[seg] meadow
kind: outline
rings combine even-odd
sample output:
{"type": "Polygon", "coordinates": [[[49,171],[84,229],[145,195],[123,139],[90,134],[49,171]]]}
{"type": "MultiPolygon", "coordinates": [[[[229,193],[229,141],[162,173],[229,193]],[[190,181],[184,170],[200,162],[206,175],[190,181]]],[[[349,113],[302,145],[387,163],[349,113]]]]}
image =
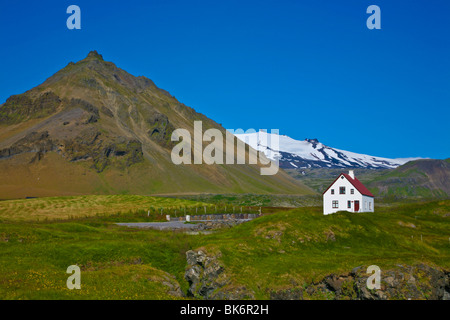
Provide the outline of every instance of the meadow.
{"type": "MultiPolygon", "coordinates": [[[[235,286],[244,286],[253,292],[256,299],[268,299],[271,291],[290,287],[294,284],[304,286],[332,273],[348,272],[356,266],[376,264],[383,269],[399,264],[425,263],[446,270],[450,269],[450,200],[398,205],[380,208],[374,213],[355,214],[343,212],[323,217],[320,207],[305,207],[269,214],[229,229],[221,229],[214,233],[194,235],[171,231],[145,230],[117,226],[114,222],[121,216],[125,219],[143,219],[140,204],[142,200],[128,195],[130,202],[126,207],[126,199],[88,198],[84,200],[100,208],[115,208],[107,214],[98,215],[98,209],[84,207],[79,216],[63,211],[75,206],[73,197],[65,198],[68,205],[58,208],[64,201],[56,199],[35,199],[17,200],[16,205],[26,207],[27,200],[36,205],[39,201],[54,206],[47,220],[43,219],[45,213],[37,208],[39,220],[27,218],[25,211],[12,212],[11,205],[0,202],[0,208],[11,208],[0,212],[0,299],[186,299],[175,292],[187,292],[188,284],[184,277],[187,250],[202,248],[208,252],[221,252],[221,261],[235,286]],[[81,267],[81,290],[70,290],[66,288],[67,267],[75,264],[81,267]],[[59,210],[72,219],[60,220],[59,210]]],[[[193,206],[204,207],[204,203],[185,200],[157,198],[158,206],[153,201],[153,207],[174,207],[193,206]]],[[[145,207],[152,207],[150,199],[145,207]]]]}
{"type": "Polygon", "coordinates": [[[205,203],[173,198],[154,197],[135,195],[86,195],[82,196],[53,197],[9,200],[0,201],[0,220],[11,221],[45,221],[64,220],[93,217],[110,217],[120,215],[131,218],[136,217],[136,213],[140,212],[142,217],[147,216],[149,210],[153,217],[167,213],[175,214],[175,209],[180,214],[185,211],[192,213],[197,208],[204,209],[205,205],[208,209],[211,205],[205,203]]]}

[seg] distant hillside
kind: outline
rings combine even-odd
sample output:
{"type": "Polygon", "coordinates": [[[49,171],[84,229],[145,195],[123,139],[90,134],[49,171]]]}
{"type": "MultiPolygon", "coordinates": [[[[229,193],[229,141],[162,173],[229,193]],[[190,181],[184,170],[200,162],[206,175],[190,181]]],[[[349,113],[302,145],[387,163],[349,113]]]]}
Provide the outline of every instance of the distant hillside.
{"type": "MultiPolygon", "coordinates": [[[[294,178],[300,181],[314,190],[319,194],[322,194],[335,179],[342,173],[348,173],[349,168],[310,168],[306,169],[285,169],[286,172],[294,178]]],[[[375,169],[355,168],[351,168],[354,172],[356,177],[365,185],[369,182],[374,180],[377,177],[392,171],[394,169],[375,169]]]]}
{"type": "Polygon", "coordinates": [[[404,198],[410,197],[425,198],[446,198],[450,197],[450,159],[442,160],[424,159],[409,162],[393,170],[390,170],[378,176],[371,181],[367,183],[367,187],[377,196],[404,198]]]}
{"type": "MultiPolygon", "coordinates": [[[[395,198],[416,198],[421,199],[446,198],[450,198],[450,159],[444,160],[422,159],[409,162],[395,169],[369,169],[357,168],[353,169],[359,180],[364,183],[376,197],[395,198]]],[[[287,173],[319,193],[322,193],[334,180],[341,172],[347,172],[347,169],[327,168],[311,168],[307,169],[286,169],[287,173]]]]}
{"type": "Polygon", "coordinates": [[[76,63],[71,62],[40,85],[22,94],[11,96],[0,108],[0,199],[10,198],[89,194],[121,194],[190,193],[212,192],[219,193],[240,193],[313,194],[312,190],[293,179],[281,170],[275,176],[261,176],[258,165],[173,165],[170,155],[174,143],[170,139],[175,128],[183,128],[194,134],[194,121],[202,120],[203,131],[214,127],[225,133],[225,129],[217,123],[180,102],[166,91],[157,87],[151,80],[142,76],[136,77],[117,67],[111,62],[104,61],[101,55],[93,51],[84,59],[76,63]]]}

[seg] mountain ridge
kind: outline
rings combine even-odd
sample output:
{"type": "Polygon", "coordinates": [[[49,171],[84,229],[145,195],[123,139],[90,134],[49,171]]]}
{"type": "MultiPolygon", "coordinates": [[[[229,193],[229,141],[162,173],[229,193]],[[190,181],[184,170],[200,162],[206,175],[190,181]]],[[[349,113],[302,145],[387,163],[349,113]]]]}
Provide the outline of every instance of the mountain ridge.
{"type": "Polygon", "coordinates": [[[400,198],[450,198],[450,158],[444,160],[436,159],[422,159],[409,162],[391,171],[384,173],[367,183],[367,187],[374,192],[376,196],[400,198]]]}
{"type": "Polygon", "coordinates": [[[420,158],[402,158],[392,159],[355,153],[330,147],[323,144],[317,139],[296,140],[285,135],[281,135],[261,131],[252,133],[236,134],[239,139],[246,142],[255,149],[264,152],[266,156],[272,160],[278,159],[281,168],[287,169],[318,168],[355,168],[378,169],[390,169],[395,168],[409,161],[416,160],[420,158]],[[277,147],[276,142],[269,146],[269,141],[276,141],[280,141],[277,147]]]}

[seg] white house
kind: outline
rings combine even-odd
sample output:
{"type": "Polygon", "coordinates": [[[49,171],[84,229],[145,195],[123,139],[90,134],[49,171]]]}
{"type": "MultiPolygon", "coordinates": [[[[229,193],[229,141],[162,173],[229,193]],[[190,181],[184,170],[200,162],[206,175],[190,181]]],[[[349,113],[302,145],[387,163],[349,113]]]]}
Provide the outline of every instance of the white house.
{"type": "Polygon", "coordinates": [[[323,205],[324,215],[331,214],[338,211],[361,212],[374,212],[374,197],[372,193],[354,176],[354,172],[351,170],[349,174],[341,173],[335,181],[327,188],[323,194],[323,205]]]}

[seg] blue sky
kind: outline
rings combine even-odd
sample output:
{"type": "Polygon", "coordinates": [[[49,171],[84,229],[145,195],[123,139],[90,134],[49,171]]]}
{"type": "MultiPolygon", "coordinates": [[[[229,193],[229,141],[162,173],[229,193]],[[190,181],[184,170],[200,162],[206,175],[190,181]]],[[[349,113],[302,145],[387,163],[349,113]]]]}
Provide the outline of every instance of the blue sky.
{"type": "Polygon", "coordinates": [[[143,1],[0,1],[0,104],[13,94],[19,94],[41,83],[69,62],[83,59],[90,50],[97,50],[107,60],[135,75],[144,75],[185,103],[230,129],[275,129],[296,139],[317,138],[326,145],[355,152],[387,157],[411,157],[450,158],[450,36],[450,1],[366,1],[362,0],[256,1],[196,1],[153,0],[143,1]],[[67,7],[73,3],[81,8],[81,30],[67,30],[67,7]],[[373,3],[381,8],[381,30],[368,30],[366,8],[373,3]]]}

